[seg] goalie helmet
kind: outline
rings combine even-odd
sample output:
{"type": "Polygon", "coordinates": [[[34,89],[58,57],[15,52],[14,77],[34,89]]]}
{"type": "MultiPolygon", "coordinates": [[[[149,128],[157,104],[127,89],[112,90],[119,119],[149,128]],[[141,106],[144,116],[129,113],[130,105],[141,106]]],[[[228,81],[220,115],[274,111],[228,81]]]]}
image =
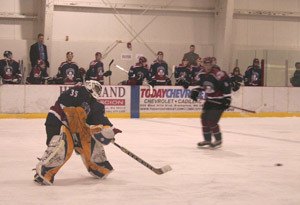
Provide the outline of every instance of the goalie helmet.
{"type": "Polygon", "coordinates": [[[84,85],[85,87],[91,94],[95,99],[99,100],[101,96],[102,91],[102,87],[100,83],[97,81],[93,80],[89,80],[87,81],[86,81],[84,85]]]}

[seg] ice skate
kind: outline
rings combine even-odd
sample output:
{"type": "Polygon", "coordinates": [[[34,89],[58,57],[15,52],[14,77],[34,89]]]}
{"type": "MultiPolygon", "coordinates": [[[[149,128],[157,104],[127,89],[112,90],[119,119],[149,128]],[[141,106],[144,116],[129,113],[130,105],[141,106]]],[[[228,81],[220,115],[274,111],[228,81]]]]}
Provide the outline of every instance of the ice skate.
{"type": "Polygon", "coordinates": [[[198,143],[197,144],[198,148],[201,148],[211,146],[211,142],[209,141],[202,141],[198,143]]]}
{"type": "Polygon", "coordinates": [[[54,178],[53,178],[50,180],[48,180],[42,175],[43,171],[43,166],[39,164],[38,164],[36,168],[36,174],[34,176],[34,182],[35,182],[41,185],[52,185],[53,183],[54,178]]]}
{"type": "Polygon", "coordinates": [[[211,149],[212,148],[220,148],[222,144],[222,140],[217,140],[213,142],[210,144],[211,149]]]}

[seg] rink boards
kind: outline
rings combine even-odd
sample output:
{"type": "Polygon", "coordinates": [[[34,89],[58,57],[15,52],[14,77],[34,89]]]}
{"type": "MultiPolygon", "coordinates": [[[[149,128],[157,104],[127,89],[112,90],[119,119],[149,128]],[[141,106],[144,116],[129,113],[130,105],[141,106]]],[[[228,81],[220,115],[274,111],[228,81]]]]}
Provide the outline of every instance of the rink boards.
{"type": "MultiPolygon", "coordinates": [[[[193,102],[189,97],[192,87],[186,90],[178,86],[157,86],[151,91],[148,86],[103,86],[103,91],[101,103],[105,104],[106,112],[109,117],[124,118],[167,118],[171,117],[186,118],[192,118],[199,117],[199,113],[201,112],[202,104],[198,102],[193,102]]],[[[300,98],[300,88],[288,87],[242,87],[239,91],[233,94],[232,106],[244,108],[258,112],[255,114],[251,114],[230,108],[224,115],[226,117],[269,117],[300,116],[300,104],[298,101],[300,98]]],[[[0,85],[0,118],[44,118],[50,107],[54,104],[60,93],[69,88],[71,86],[59,85],[0,85]]]]}

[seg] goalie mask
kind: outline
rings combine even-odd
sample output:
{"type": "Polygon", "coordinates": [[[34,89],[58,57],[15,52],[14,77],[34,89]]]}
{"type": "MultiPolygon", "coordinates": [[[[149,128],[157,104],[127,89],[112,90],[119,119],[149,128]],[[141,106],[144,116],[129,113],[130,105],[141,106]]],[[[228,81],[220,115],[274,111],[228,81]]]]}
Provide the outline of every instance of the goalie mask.
{"type": "Polygon", "coordinates": [[[98,81],[92,80],[88,80],[90,81],[86,81],[84,87],[85,85],[85,87],[91,94],[95,99],[99,100],[101,96],[102,91],[102,87],[100,83],[98,81]]]}

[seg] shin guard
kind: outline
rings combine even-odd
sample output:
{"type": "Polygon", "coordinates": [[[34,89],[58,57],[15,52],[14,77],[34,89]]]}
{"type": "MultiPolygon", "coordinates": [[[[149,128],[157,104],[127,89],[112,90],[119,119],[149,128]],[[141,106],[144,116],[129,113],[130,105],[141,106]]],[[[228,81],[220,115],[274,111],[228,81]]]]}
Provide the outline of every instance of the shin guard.
{"type": "Polygon", "coordinates": [[[55,175],[58,171],[63,165],[70,157],[72,153],[74,146],[73,142],[72,137],[68,129],[64,125],[61,127],[61,131],[60,135],[55,135],[51,140],[48,147],[43,156],[41,159],[41,161],[37,164],[36,169],[35,181],[39,183],[37,180],[40,178],[44,182],[39,184],[45,184],[50,185],[53,183],[55,175]]]}

